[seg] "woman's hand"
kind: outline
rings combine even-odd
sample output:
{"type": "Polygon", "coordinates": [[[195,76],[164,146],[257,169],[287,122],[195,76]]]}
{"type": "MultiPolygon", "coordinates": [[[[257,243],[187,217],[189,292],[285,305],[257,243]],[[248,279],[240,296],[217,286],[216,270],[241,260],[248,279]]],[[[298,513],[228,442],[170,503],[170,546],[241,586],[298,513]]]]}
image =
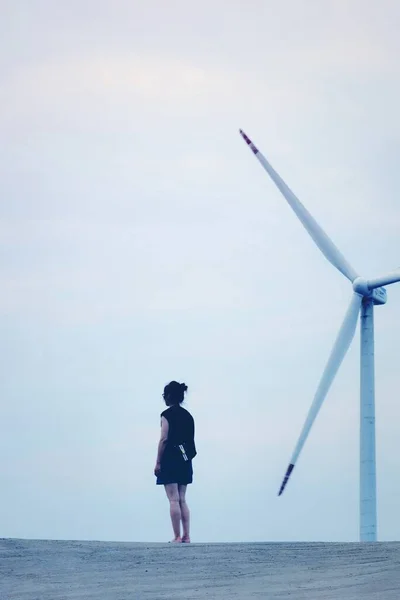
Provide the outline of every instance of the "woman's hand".
{"type": "Polygon", "coordinates": [[[154,474],[157,478],[160,474],[161,470],[161,465],[160,463],[156,463],[154,470],[154,474]]]}

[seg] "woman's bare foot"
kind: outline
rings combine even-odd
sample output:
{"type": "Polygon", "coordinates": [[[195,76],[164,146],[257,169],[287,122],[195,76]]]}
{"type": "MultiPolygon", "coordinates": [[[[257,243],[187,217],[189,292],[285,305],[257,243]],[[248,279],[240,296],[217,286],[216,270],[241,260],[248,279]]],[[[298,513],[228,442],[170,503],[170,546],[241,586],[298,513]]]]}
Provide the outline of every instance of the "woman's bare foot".
{"type": "Polygon", "coordinates": [[[184,536],[181,538],[181,542],[184,543],[190,543],[190,537],[188,536],[184,536]]]}
{"type": "Polygon", "coordinates": [[[170,543],[180,543],[182,542],[182,538],[181,537],[177,537],[173,539],[173,541],[172,539],[170,543]]]}

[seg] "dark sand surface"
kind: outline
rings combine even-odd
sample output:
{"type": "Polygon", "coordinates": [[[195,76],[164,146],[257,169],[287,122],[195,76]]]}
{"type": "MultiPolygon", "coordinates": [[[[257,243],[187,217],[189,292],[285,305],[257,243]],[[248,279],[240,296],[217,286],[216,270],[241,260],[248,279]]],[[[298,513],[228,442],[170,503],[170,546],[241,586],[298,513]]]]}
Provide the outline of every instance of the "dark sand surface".
{"type": "Polygon", "coordinates": [[[213,599],[220,600],[260,598],[268,599],[347,600],[400,600],[400,543],[356,544],[299,543],[219,544],[199,544],[183,545],[131,543],[44,541],[4,539],[0,541],[0,600],[110,600],[213,599]]]}

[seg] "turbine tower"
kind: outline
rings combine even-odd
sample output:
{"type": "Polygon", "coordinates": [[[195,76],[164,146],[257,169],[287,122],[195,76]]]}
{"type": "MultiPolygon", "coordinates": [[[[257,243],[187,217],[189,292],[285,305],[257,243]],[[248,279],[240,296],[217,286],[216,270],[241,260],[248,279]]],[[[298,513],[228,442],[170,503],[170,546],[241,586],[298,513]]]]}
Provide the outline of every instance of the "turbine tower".
{"type": "Polygon", "coordinates": [[[375,395],[374,372],[374,305],[386,304],[386,291],[383,286],[400,281],[400,268],[378,278],[368,280],[359,276],[304,206],[293,193],[245,133],[240,129],[241,135],[278,188],[309,234],[329,262],[352,282],[353,291],[352,298],[316,391],[312,404],[301,432],[279,491],[280,496],[284,490],[315,420],[333,381],[354,337],[359,315],[361,327],[360,412],[360,541],[377,541],[375,433],[375,395]]]}

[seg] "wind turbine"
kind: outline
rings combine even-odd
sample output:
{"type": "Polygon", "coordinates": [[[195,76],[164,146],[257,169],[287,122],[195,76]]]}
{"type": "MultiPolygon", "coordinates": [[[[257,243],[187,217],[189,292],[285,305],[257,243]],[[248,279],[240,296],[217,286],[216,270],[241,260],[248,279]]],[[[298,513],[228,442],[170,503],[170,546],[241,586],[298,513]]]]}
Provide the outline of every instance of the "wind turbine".
{"type": "Polygon", "coordinates": [[[374,371],[374,305],[386,304],[386,291],[383,286],[400,281],[400,268],[378,278],[368,280],[359,276],[315,220],[245,133],[240,129],[241,135],[283,195],[311,237],[330,263],[352,282],[353,292],[352,297],[326,366],[321,378],[310,409],[291,458],[278,495],[282,494],[319,411],[326,397],[332,383],[353,339],[360,312],[361,336],[360,407],[360,541],[377,541],[376,489],[375,434],[375,394],[374,371]]]}

